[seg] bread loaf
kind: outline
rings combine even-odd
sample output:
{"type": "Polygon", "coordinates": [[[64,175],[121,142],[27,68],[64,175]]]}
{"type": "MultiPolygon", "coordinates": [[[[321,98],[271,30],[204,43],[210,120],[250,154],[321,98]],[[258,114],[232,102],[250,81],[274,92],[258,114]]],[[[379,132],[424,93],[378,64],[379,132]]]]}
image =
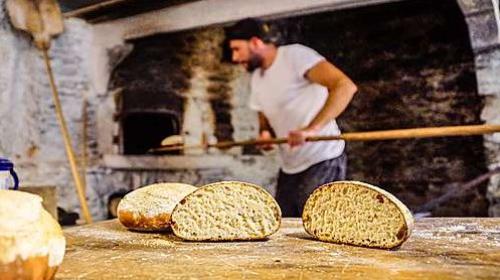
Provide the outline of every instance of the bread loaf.
{"type": "Polygon", "coordinates": [[[222,241],[263,239],[279,230],[281,219],[281,210],[273,197],[262,188],[254,184],[232,181],[224,181],[203,186],[183,199],[175,208],[172,214],[172,229],[175,235],[185,240],[198,241],[222,241]]]}
{"type": "Polygon", "coordinates": [[[117,209],[119,221],[126,227],[133,230],[142,231],[160,231],[169,229],[170,225],[170,217],[173,210],[177,203],[182,200],[185,196],[194,191],[196,187],[187,184],[175,183],[158,183],[137,189],[127,194],[120,202],[117,209]]]}
{"type": "Polygon", "coordinates": [[[314,191],[308,199],[305,205],[302,217],[305,230],[319,240],[340,243],[362,246],[382,248],[393,248],[399,246],[410,236],[413,226],[413,217],[406,206],[391,194],[377,187],[365,183],[354,181],[340,181],[323,185],[314,191]]]}
{"type": "Polygon", "coordinates": [[[0,190],[0,279],[4,280],[31,279],[42,280],[53,279],[58,267],[62,262],[65,250],[65,240],[61,228],[54,218],[41,206],[42,199],[38,196],[20,191],[0,190]]]}

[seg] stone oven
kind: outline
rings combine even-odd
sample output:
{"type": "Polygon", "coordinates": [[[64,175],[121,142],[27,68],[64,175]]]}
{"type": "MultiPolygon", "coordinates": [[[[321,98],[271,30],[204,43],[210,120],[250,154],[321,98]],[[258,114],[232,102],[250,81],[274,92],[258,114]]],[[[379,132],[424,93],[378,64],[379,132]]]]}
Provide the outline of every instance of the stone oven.
{"type": "MultiPolygon", "coordinates": [[[[220,1],[221,7],[208,7],[201,1],[185,3],[125,17],[90,23],[74,18],[66,20],[66,32],[55,41],[51,51],[62,100],[77,150],[86,157],[87,194],[93,215],[99,219],[105,218],[110,198],[114,199],[135,188],[158,181],[177,181],[199,185],[218,180],[243,180],[263,185],[273,194],[278,166],[275,155],[262,155],[256,149],[202,150],[156,154],[147,152],[169,135],[183,135],[186,144],[199,144],[205,139],[221,141],[254,138],[257,134],[257,115],[246,107],[249,93],[248,74],[237,67],[223,62],[223,32],[221,26],[247,16],[263,16],[280,30],[284,43],[299,42],[313,47],[348,73],[358,85],[360,90],[348,111],[338,119],[341,128],[348,132],[428,126],[491,123],[500,123],[500,42],[491,1],[334,1],[289,1],[279,0],[256,6],[245,1],[220,1]],[[234,2],[246,13],[237,15],[231,12],[234,2]],[[197,21],[188,20],[185,15],[188,11],[197,21]]],[[[65,158],[51,106],[48,86],[40,57],[27,38],[11,29],[2,10],[0,19],[0,131],[16,131],[0,138],[0,154],[18,163],[21,180],[27,184],[57,186],[60,206],[66,210],[78,212],[78,204],[65,158]],[[3,118],[7,113],[17,120],[21,130],[3,118]],[[26,105],[19,109],[12,105],[19,103],[26,105]]],[[[377,184],[392,192],[413,209],[498,166],[500,161],[500,135],[472,137],[348,143],[349,178],[377,184]]],[[[498,175],[485,184],[434,209],[431,214],[438,216],[477,216],[500,215],[500,179],[498,175]]]]}

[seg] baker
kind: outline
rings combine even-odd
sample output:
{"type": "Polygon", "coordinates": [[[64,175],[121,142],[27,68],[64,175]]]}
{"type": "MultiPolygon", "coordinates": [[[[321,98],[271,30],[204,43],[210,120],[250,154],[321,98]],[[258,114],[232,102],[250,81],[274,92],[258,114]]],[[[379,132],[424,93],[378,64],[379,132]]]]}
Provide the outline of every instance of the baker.
{"type": "MultiPolygon", "coordinates": [[[[305,202],[314,189],[325,183],[345,179],[346,173],[346,156],[344,152],[345,143],[341,141],[305,142],[307,137],[321,135],[338,135],[340,131],[335,120],[347,107],[357,90],[356,85],[340,70],[313,49],[300,44],[278,45],[268,24],[256,19],[244,19],[225,29],[226,40],[232,53],[232,61],[243,66],[251,73],[251,93],[249,103],[250,108],[258,112],[259,120],[259,139],[267,139],[274,137],[289,137],[288,145],[279,145],[279,152],[281,163],[278,179],[276,199],[281,207],[284,216],[300,217],[305,202]]],[[[273,149],[270,145],[260,146],[265,150],[273,149]]]]}

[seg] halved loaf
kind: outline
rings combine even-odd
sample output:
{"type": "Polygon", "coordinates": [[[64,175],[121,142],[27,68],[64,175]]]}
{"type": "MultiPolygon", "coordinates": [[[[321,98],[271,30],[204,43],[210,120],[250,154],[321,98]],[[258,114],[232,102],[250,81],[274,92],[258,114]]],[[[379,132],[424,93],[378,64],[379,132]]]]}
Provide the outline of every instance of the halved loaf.
{"type": "Polygon", "coordinates": [[[353,245],[382,248],[393,248],[402,244],[410,235],[413,228],[413,217],[406,206],[391,194],[377,187],[362,182],[352,181],[339,181],[323,185],[315,190],[308,199],[305,205],[302,217],[305,230],[319,240],[353,245]]]}
{"type": "Polygon", "coordinates": [[[119,221],[127,228],[139,231],[159,231],[168,229],[170,226],[170,219],[172,211],[178,202],[182,200],[185,196],[194,191],[196,187],[187,184],[175,183],[158,183],[137,189],[127,194],[120,202],[117,209],[119,221]]]}
{"type": "Polygon", "coordinates": [[[206,240],[215,241],[250,240],[262,239],[274,233],[279,229],[281,220],[281,211],[277,203],[272,196],[261,187],[249,183],[233,181],[224,181],[203,186],[183,199],[176,207],[172,214],[172,229],[175,235],[185,240],[198,241],[206,240]]]}

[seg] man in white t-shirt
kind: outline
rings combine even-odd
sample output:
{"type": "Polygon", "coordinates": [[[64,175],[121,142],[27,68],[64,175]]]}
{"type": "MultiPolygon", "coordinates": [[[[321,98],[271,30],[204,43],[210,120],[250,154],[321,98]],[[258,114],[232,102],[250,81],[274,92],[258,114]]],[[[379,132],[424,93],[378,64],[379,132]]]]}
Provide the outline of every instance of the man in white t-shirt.
{"type": "MultiPolygon", "coordinates": [[[[346,108],[357,90],[356,85],[342,72],[314,50],[299,44],[277,46],[274,40],[274,35],[267,24],[255,19],[245,19],[226,29],[226,39],[232,52],[232,61],[241,64],[251,73],[251,93],[249,104],[251,109],[258,111],[260,138],[265,139],[273,137],[288,137],[288,144],[279,145],[279,153],[281,161],[281,169],[279,174],[276,198],[282,209],[283,216],[300,216],[305,202],[314,189],[325,183],[345,179],[346,168],[345,143],[340,141],[304,142],[307,137],[319,135],[339,135],[340,131],[335,120],[346,108]]],[[[267,150],[273,146],[263,146],[262,149],[267,150]]]]}

